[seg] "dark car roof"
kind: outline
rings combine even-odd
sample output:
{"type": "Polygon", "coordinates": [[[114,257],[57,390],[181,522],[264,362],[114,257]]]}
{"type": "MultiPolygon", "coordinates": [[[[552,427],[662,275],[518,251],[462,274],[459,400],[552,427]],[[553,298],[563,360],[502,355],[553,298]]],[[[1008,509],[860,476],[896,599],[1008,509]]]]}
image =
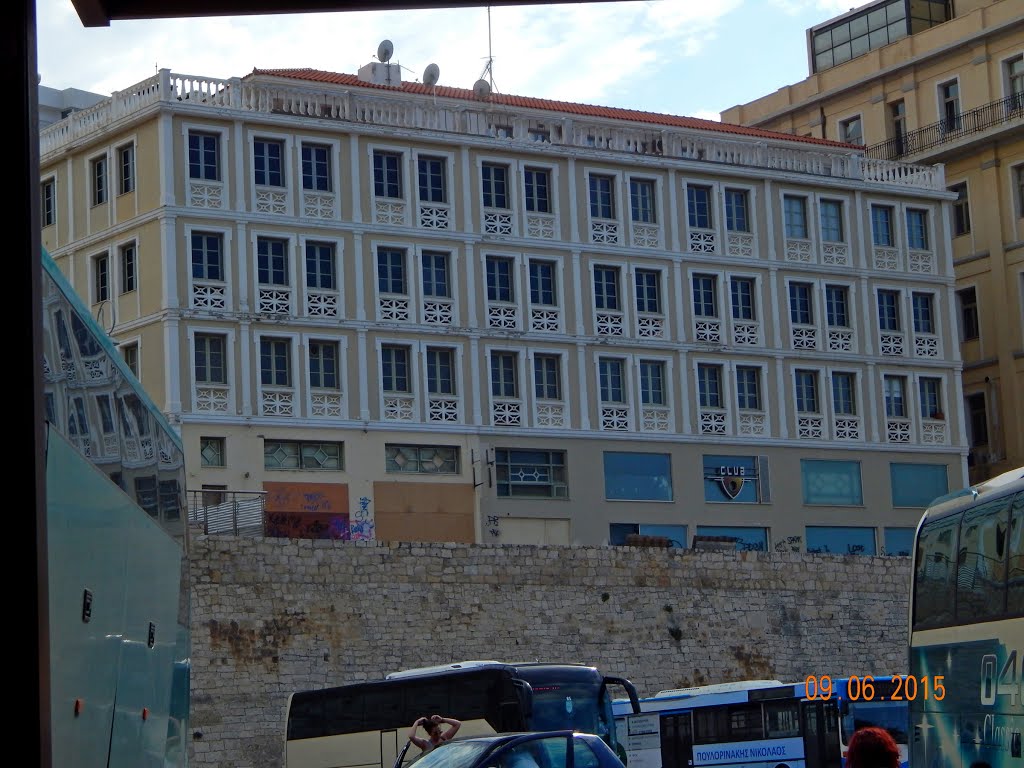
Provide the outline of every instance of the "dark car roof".
{"type": "Polygon", "coordinates": [[[577,738],[600,750],[605,749],[614,757],[614,752],[610,750],[599,735],[566,730],[544,731],[509,732],[485,735],[467,736],[458,736],[428,752],[422,753],[405,765],[411,766],[438,749],[444,749],[447,745],[464,744],[482,744],[491,746],[486,750],[486,754],[490,754],[503,745],[519,741],[530,741],[540,739],[556,737],[570,737],[577,738]]]}

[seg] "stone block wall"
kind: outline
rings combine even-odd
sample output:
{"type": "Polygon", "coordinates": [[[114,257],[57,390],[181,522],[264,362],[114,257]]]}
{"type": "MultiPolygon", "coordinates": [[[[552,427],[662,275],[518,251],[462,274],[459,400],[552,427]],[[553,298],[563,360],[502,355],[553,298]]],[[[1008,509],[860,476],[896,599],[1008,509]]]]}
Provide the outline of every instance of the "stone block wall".
{"type": "Polygon", "coordinates": [[[906,671],[910,562],[905,558],[606,547],[578,547],[355,542],[197,536],[192,543],[192,692],[190,762],[196,768],[277,768],[282,765],[286,698],[291,691],[376,679],[398,669],[472,659],[573,661],[595,665],[607,673],[632,679],[642,697],[669,688],[755,678],[797,681],[811,675],[895,674],[906,671]]]}

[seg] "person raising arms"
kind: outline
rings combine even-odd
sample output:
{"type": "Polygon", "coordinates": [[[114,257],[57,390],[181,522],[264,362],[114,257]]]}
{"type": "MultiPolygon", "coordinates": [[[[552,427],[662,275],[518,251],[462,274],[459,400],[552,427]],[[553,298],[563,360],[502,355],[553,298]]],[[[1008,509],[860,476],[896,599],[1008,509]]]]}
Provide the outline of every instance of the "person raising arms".
{"type": "Polygon", "coordinates": [[[461,725],[459,720],[451,718],[446,718],[436,715],[418,718],[413,724],[408,737],[411,742],[421,749],[422,753],[426,753],[455,736],[461,725]],[[426,739],[416,736],[417,728],[422,725],[427,735],[426,739]],[[450,726],[442,733],[441,725],[450,726]]]}

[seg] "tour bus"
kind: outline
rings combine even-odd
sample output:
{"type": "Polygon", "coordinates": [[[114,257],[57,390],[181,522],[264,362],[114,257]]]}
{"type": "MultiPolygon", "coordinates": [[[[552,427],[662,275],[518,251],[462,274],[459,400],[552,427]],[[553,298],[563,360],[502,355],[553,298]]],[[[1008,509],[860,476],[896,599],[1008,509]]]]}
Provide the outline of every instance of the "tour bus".
{"type": "Polygon", "coordinates": [[[1024,721],[1024,585],[1024,466],[979,484],[938,499],[925,512],[916,532],[909,628],[909,678],[914,680],[914,691],[908,691],[912,729],[910,762],[918,768],[1021,768],[1024,721]]]}
{"type": "MultiPolygon", "coordinates": [[[[616,686],[623,688],[636,711],[640,710],[635,686],[625,678],[603,675],[597,668],[581,664],[529,662],[469,661],[453,664],[405,670],[388,675],[385,679],[336,687],[295,692],[289,696],[286,718],[285,764],[287,768],[392,768],[400,756],[412,724],[420,717],[436,714],[461,720],[460,736],[483,735],[505,732],[571,729],[599,735],[624,759],[626,752],[617,745],[609,687],[616,686]]],[[[408,761],[419,753],[415,747],[409,751],[408,761]]]]}
{"type": "Polygon", "coordinates": [[[901,676],[868,676],[847,678],[809,677],[802,683],[785,684],[777,680],[756,680],[658,692],[654,697],[640,700],[641,715],[631,715],[625,701],[613,702],[620,743],[624,743],[632,764],[650,768],[696,768],[733,765],[748,768],[842,768],[846,742],[854,729],[874,725],[887,728],[901,744],[901,763],[906,768],[907,703],[892,696],[901,676]]]}

